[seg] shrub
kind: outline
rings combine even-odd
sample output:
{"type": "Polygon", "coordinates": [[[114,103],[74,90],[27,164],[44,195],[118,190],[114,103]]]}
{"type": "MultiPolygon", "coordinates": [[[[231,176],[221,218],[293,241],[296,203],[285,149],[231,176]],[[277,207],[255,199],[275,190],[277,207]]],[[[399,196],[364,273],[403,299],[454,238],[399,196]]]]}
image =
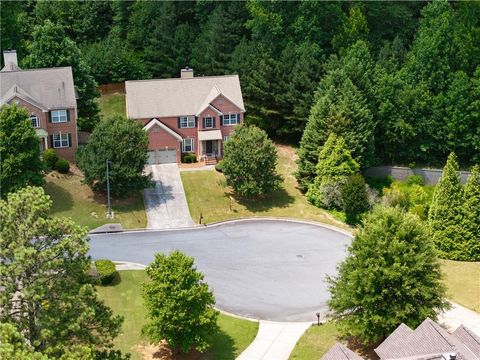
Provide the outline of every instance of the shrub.
{"type": "Polygon", "coordinates": [[[43,153],[43,157],[44,161],[49,169],[54,169],[56,163],[59,159],[54,149],[52,148],[47,148],[43,153]]]}
{"type": "Polygon", "coordinates": [[[424,178],[420,175],[412,175],[407,178],[407,184],[410,185],[418,185],[423,186],[425,183],[424,178]]]}
{"type": "Polygon", "coordinates": [[[368,211],[370,206],[367,191],[367,187],[364,179],[362,175],[358,173],[353,175],[348,178],[341,188],[341,197],[342,203],[346,216],[346,222],[349,224],[354,224],[358,223],[362,214],[368,211]]]}
{"type": "Polygon", "coordinates": [[[98,274],[100,283],[103,285],[107,285],[111,283],[115,277],[117,273],[116,268],[114,263],[110,260],[101,259],[96,261],[95,260],[95,264],[96,270],[98,274]]]}
{"type": "Polygon", "coordinates": [[[218,162],[215,166],[216,171],[221,172],[223,172],[223,160],[222,160],[218,162]]]}
{"type": "Polygon", "coordinates": [[[68,161],[66,159],[60,158],[55,163],[55,170],[56,170],[61,173],[65,174],[69,172],[70,165],[68,161]]]}
{"type": "Polygon", "coordinates": [[[183,154],[182,162],[185,163],[194,163],[198,160],[197,159],[195,154],[185,154],[184,156],[183,154]]]}
{"type": "Polygon", "coordinates": [[[407,211],[410,205],[408,195],[400,188],[398,183],[393,183],[390,187],[383,190],[382,205],[389,207],[395,207],[397,206],[407,211]]]}

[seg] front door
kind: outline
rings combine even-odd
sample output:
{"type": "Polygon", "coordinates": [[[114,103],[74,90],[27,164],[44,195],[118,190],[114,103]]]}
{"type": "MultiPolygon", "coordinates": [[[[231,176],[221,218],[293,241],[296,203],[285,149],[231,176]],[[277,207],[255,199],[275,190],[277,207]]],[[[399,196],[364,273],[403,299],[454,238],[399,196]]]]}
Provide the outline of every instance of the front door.
{"type": "Polygon", "coordinates": [[[205,145],[206,147],[206,154],[212,154],[213,152],[213,141],[211,140],[207,140],[205,145]]]}

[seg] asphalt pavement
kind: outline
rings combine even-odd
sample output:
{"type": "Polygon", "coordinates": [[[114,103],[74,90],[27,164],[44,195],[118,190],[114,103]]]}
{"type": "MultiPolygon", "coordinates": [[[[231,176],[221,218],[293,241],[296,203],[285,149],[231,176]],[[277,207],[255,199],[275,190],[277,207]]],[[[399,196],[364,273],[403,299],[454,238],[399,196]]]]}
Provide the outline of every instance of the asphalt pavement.
{"type": "Polygon", "coordinates": [[[227,312],[260,320],[281,321],[316,321],[316,311],[325,316],[327,309],[326,301],[330,298],[324,276],[336,274],[336,265],[346,257],[346,249],[352,239],[344,233],[313,224],[275,220],[249,220],[238,222],[231,222],[213,226],[177,230],[149,231],[91,235],[91,248],[90,253],[93,259],[105,258],[116,261],[125,261],[148,265],[153,259],[156,252],[166,253],[178,249],[195,258],[196,267],[205,274],[205,280],[214,291],[217,307],[227,312]]]}

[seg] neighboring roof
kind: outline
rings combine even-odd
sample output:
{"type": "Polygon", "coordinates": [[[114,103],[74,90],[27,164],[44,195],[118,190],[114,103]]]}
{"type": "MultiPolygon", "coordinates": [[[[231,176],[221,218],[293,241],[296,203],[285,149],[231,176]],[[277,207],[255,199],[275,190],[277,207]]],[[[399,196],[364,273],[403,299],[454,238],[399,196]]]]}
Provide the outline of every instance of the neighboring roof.
{"type": "MultiPolygon", "coordinates": [[[[474,353],[461,338],[467,335],[465,330],[460,330],[457,337],[450,334],[439,325],[431,319],[427,318],[413,331],[409,331],[405,325],[401,325],[402,329],[397,329],[382,343],[374,350],[381,359],[439,359],[446,354],[457,354],[457,360],[476,360],[480,359],[480,353],[474,353]]],[[[477,342],[475,338],[469,336],[469,341],[477,342]]]]}
{"type": "Polygon", "coordinates": [[[475,334],[469,329],[463,325],[461,325],[451,334],[467,347],[467,348],[475,354],[478,354],[480,358],[480,337],[475,334]]]}
{"type": "Polygon", "coordinates": [[[210,130],[206,131],[199,131],[198,133],[198,137],[200,141],[211,140],[221,140],[222,138],[222,134],[220,130],[210,130]]]}
{"type": "Polygon", "coordinates": [[[125,81],[126,91],[127,116],[135,119],[146,118],[189,115],[195,115],[208,107],[213,100],[221,94],[238,107],[241,111],[245,111],[241,89],[238,75],[227,75],[223,76],[211,76],[187,78],[181,78],[149,80],[125,81]]]}
{"type": "Polygon", "coordinates": [[[13,98],[18,97],[44,110],[49,110],[63,108],[71,108],[76,107],[76,96],[71,67],[66,67],[39,69],[4,71],[5,67],[0,72],[0,105],[7,103],[13,98]]]}
{"type": "Polygon", "coordinates": [[[153,126],[158,126],[165,131],[175,138],[179,141],[182,141],[182,136],[177,133],[164,124],[158,120],[154,118],[143,127],[144,130],[146,131],[150,130],[153,126]]]}
{"type": "Polygon", "coordinates": [[[364,359],[343,345],[337,342],[326,354],[325,353],[321,359],[322,360],[361,360],[364,359]]]}

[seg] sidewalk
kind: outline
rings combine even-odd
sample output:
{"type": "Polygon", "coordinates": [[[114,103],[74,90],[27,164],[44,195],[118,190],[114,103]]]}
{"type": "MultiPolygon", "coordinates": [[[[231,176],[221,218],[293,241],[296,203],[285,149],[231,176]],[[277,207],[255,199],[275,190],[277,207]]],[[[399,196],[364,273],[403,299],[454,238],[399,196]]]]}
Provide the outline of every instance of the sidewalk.
{"type": "Polygon", "coordinates": [[[259,329],[256,337],[250,345],[237,359],[240,360],[287,360],[295,345],[303,334],[312,324],[311,322],[305,323],[288,323],[264,321],[260,321],[259,329]]]}
{"type": "Polygon", "coordinates": [[[447,328],[448,331],[453,331],[462,324],[468,328],[477,335],[480,336],[480,314],[462,306],[458,304],[451,302],[452,308],[446,312],[439,315],[438,320],[439,324],[440,324],[447,328]]]}

